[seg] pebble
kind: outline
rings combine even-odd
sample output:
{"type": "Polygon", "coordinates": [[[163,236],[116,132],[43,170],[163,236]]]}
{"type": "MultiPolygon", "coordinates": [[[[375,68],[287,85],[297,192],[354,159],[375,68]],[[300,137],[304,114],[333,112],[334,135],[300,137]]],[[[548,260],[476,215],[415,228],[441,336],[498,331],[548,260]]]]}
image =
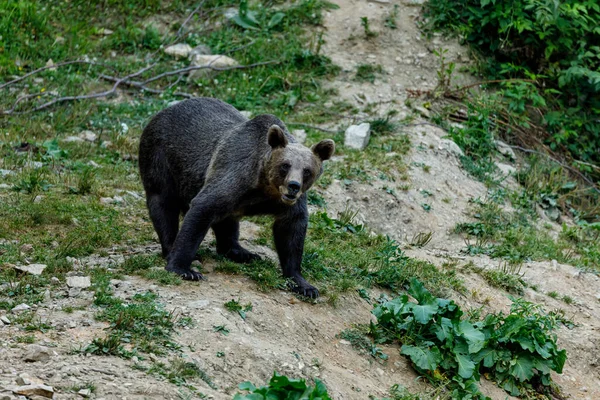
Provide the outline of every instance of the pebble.
{"type": "Polygon", "coordinates": [[[293,136],[297,139],[298,143],[304,144],[303,143],[306,141],[307,135],[306,131],[303,129],[297,129],[299,130],[294,130],[291,132],[293,136]]]}
{"type": "Polygon", "coordinates": [[[7,317],[3,315],[4,316],[0,316],[0,321],[4,324],[6,325],[10,325],[11,323],[10,319],[7,317]]]}
{"type": "Polygon", "coordinates": [[[67,286],[70,288],[78,288],[82,289],[87,288],[91,286],[91,281],[89,276],[69,276],[71,277],[67,277],[67,286]]]}
{"type": "Polygon", "coordinates": [[[14,312],[19,312],[29,310],[31,307],[28,305],[24,303],[22,303],[14,307],[11,311],[11,312],[16,313],[14,312]]]}
{"type": "Polygon", "coordinates": [[[32,345],[27,346],[25,356],[24,354],[23,360],[27,362],[31,362],[46,361],[50,359],[50,350],[46,347],[35,344],[30,344],[32,345]]]}
{"type": "Polygon", "coordinates": [[[14,268],[19,271],[33,275],[40,276],[44,270],[47,266],[48,265],[42,264],[29,264],[31,265],[27,265],[15,266],[14,268]]]}
{"type": "Polygon", "coordinates": [[[177,43],[179,44],[172,45],[165,48],[164,51],[167,54],[173,56],[177,58],[187,58],[188,56],[192,51],[193,50],[191,46],[187,44],[181,43],[177,43]]]}
{"type": "Polygon", "coordinates": [[[20,386],[13,389],[13,393],[29,397],[37,396],[41,396],[47,398],[53,398],[54,394],[53,387],[42,384],[36,384],[30,385],[20,386]]]}

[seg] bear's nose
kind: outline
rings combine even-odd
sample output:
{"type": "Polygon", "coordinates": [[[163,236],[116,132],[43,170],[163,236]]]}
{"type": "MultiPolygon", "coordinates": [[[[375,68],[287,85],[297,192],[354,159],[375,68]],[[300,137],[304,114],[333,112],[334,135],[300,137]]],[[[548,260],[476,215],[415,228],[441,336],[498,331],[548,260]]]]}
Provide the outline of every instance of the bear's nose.
{"type": "Polygon", "coordinates": [[[293,195],[297,194],[301,187],[300,183],[296,181],[292,181],[288,183],[288,193],[289,195],[293,195]]]}

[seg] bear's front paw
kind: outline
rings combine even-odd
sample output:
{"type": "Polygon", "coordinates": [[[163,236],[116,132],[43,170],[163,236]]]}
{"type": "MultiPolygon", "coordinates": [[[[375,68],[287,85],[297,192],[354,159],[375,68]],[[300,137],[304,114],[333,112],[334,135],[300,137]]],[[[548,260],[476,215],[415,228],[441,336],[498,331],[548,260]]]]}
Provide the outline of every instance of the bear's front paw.
{"type": "Polygon", "coordinates": [[[303,278],[299,277],[300,278],[293,278],[293,281],[291,289],[293,292],[309,298],[315,299],[319,297],[319,293],[318,289],[311,285],[303,278]]]}
{"type": "Polygon", "coordinates": [[[177,274],[183,279],[185,280],[194,281],[204,280],[204,278],[202,274],[190,268],[182,268],[176,267],[169,265],[167,265],[166,270],[177,274]]]}

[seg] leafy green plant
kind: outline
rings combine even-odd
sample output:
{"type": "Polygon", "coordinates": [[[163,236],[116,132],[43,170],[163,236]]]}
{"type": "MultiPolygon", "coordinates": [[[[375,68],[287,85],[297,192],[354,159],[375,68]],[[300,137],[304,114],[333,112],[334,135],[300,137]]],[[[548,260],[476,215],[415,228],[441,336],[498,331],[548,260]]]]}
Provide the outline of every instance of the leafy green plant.
{"type": "MultiPolygon", "coordinates": [[[[482,55],[481,69],[492,81],[503,81],[500,87],[507,110],[499,114],[504,123],[519,129],[509,129],[504,133],[522,135],[526,132],[540,137],[552,150],[565,152],[571,159],[577,159],[587,163],[598,163],[600,159],[600,126],[597,122],[600,111],[600,32],[597,28],[600,23],[600,8],[595,0],[572,0],[556,1],[552,0],[504,1],[480,0],[431,0],[427,3],[425,12],[430,28],[452,32],[459,35],[482,55]],[[512,117],[520,119],[517,124],[513,124],[512,117]],[[545,129],[551,134],[545,136],[545,129]]],[[[577,167],[594,176],[598,176],[598,171],[577,162],[577,167]]]]}
{"type": "Polygon", "coordinates": [[[453,398],[485,398],[479,390],[477,382],[484,373],[510,394],[515,396],[539,390],[551,392],[551,370],[561,374],[566,358],[566,351],[557,349],[556,335],[551,332],[557,328],[557,318],[544,312],[541,307],[520,299],[513,299],[510,313],[506,316],[501,313],[487,315],[483,320],[475,321],[464,317],[463,312],[453,301],[435,297],[428,292],[419,281],[413,278],[407,293],[417,301],[412,302],[407,294],[376,306],[372,313],[377,317],[377,324],[371,323],[371,333],[379,344],[397,339],[402,345],[400,352],[411,360],[416,370],[432,381],[445,384],[451,389],[453,398]]]}
{"type": "Polygon", "coordinates": [[[264,21],[259,22],[259,16],[257,12],[248,9],[248,0],[240,0],[239,11],[232,19],[237,25],[245,29],[257,30],[263,27],[267,30],[271,30],[281,23],[285,16],[285,13],[281,12],[277,12],[272,15],[268,21],[264,21]]]}
{"type": "Polygon", "coordinates": [[[378,36],[378,33],[371,30],[370,25],[368,18],[369,17],[361,17],[361,25],[363,28],[365,36],[368,39],[373,38],[378,36]]]}
{"type": "Polygon", "coordinates": [[[307,385],[305,379],[292,379],[274,372],[273,376],[266,386],[258,387],[249,382],[244,382],[238,385],[239,389],[250,392],[247,394],[241,394],[239,393],[234,396],[234,400],[279,400],[296,399],[319,400],[330,400],[326,387],[320,380],[316,379],[314,387],[307,385]]]}
{"type": "Polygon", "coordinates": [[[384,71],[381,65],[362,64],[358,65],[355,79],[358,81],[364,81],[372,83],[375,81],[377,74],[382,74],[384,71]]]}
{"type": "Polygon", "coordinates": [[[386,17],[384,23],[384,25],[388,28],[393,29],[397,29],[397,24],[396,19],[397,21],[399,7],[398,4],[394,4],[393,8],[386,17]]]}
{"type": "Polygon", "coordinates": [[[224,304],[225,308],[231,312],[233,313],[237,313],[239,314],[241,318],[245,320],[247,316],[246,314],[248,311],[252,311],[253,307],[252,303],[247,303],[246,305],[242,306],[238,300],[236,300],[232,299],[224,304]]]}

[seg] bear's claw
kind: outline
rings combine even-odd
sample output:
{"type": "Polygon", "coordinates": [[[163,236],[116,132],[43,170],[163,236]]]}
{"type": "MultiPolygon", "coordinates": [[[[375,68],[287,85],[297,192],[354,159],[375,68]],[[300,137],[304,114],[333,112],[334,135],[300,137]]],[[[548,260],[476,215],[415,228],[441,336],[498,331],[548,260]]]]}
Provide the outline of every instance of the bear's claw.
{"type": "Polygon", "coordinates": [[[182,279],[192,281],[197,281],[204,280],[204,278],[202,274],[198,272],[188,268],[189,269],[177,268],[169,267],[167,266],[166,270],[170,272],[172,272],[178,274],[182,279]]]}

